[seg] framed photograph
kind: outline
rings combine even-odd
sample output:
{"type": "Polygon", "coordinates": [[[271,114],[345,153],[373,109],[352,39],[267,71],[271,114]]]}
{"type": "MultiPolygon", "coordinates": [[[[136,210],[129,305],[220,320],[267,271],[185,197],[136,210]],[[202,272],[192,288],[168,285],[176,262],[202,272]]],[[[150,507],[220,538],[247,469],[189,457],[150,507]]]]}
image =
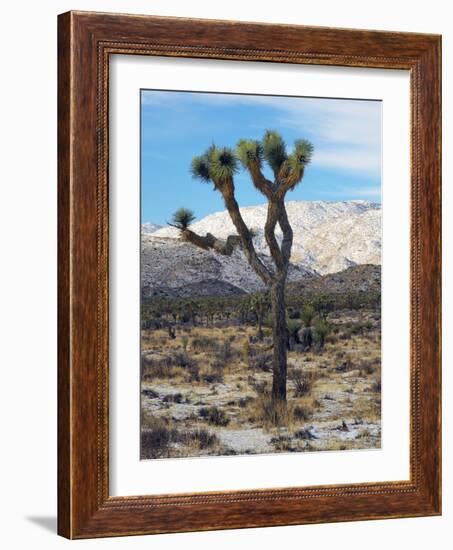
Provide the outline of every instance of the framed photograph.
{"type": "Polygon", "coordinates": [[[59,15],[58,195],[59,213],[58,531],[67,538],[80,538],[436,515],[441,513],[440,243],[441,211],[441,38],[434,35],[80,12],[59,15]]]}

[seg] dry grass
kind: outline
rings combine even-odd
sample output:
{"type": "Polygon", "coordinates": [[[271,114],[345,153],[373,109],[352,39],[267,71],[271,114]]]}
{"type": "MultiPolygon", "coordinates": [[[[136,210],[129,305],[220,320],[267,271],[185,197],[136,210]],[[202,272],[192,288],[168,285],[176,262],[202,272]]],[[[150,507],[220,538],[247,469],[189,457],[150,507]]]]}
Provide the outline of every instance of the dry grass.
{"type": "MultiPolygon", "coordinates": [[[[148,449],[155,448],[158,456],[199,456],[205,454],[232,454],[237,451],[222,444],[220,439],[224,430],[260,429],[274,439],[272,445],[276,451],[317,450],[320,441],[310,438],[306,430],[329,422],[340,424],[343,420],[379,424],[381,411],[380,386],[381,375],[379,322],[373,318],[374,312],[359,311],[336,315],[328,320],[335,329],[335,338],[327,338],[323,353],[292,351],[288,353],[288,398],[286,406],[271,399],[270,392],[272,380],[270,338],[256,342],[256,327],[248,325],[176,327],[174,339],[163,329],[142,331],[142,377],[147,406],[155,406],[144,415],[144,447],[149,458],[153,453],[148,449]],[[175,411],[183,410],[192,407],[190,414],[175,415],[175,411]],[[159,395],[160,387],[165,388],[165,395],[159,395]]],[[[325,449],[338,450],[344,448],[368,448],[380,443],[365,426],[355,440],[339,441],[339,432],[332,432],[332,439],[325,449]]]]}
{"type": "Polygon", "coordinates": [[[169,425],[168,421],[160,419],[154,419],[152,422],[148,421],[146,428],[142,429],[141,436],[141,459],[158,458],[164,458],[172,456],[172,446],[183,444],[186,449],[201,451],[211,448],[218,444],[218,440],[215,434],[205,429],[196,428],[192,430],[185,430],[181,431],[169,425]]]}

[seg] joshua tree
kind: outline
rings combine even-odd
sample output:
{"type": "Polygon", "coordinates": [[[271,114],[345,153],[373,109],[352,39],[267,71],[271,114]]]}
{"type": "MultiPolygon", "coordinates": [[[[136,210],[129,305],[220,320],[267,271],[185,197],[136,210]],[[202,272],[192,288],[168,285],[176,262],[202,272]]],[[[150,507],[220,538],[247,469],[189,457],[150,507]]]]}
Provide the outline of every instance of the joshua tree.
{"type": "Polygon", "coordinates": [[[258,336],[259,340],[263,340],[264,335],[262,329],[265,316],[268,311],[269,307],[269,303],[267,295],[260,293],[250,295],[248,302],[250,310],[255,314],[257,320],[258,328],[258,336]]]}
{"type": "Polygon", "coordinates": [[[314,307],[310,304],[306,304],[303,309],[301,313],[301,319],[304,325],[301,336],[301,342],[303,346],[304,352],[310,349],[312,345],[313,339],[312,331],[311,327],[313,319],[315,315],[315,311],[314,307]]]}
{"type": "Polygon", "coordinates": [[[168,224],[177,228],[182,231],[186,231],[191,223],[195,220],[195,215],[193,211],[189,209],[184,208],[180,207],[172,216],[172,222],[168,224]]]}
{"type": "Polygon", "coordinates": [[[273,350],[273,375],[272,398],[286,401],[287,359],[287,333],[285,303],[285,288],[292,246],[293,234],[288,218],[285,206],[286,193],[296,187],[303,178],[305,166],[310,162],[313,150],[312,144],[304,139],[296,140],[292,152],[288,153],[284,141],[278,132],[268,130],[261,141],[245,139],[239,141],[235,150],[227,147],[219,147],[212,145],[203,155],[192,158],[192,173],[194,177],[213,184],[215,190],[221,194],[232,221],[237,231],[244,252],[250,265],[269,290],[272,314],[273,350]],[[264,230],[265,237],[274,265],[272,269],[268,268],[257,255],[253,242],[253,235],[243,220],[235,195],[234,175],[239,170],[239,163],[248,172],[256,189],[264,195],[268,203],[267,217],[264,230]],[[266,178],[262,170],[265,161],[274,175],[272,180],[266,178]],[[283,235],[280,245],[275,234],[277,223],[280,227],[283,235]]]}
{"type": "Polygon", "coordinates": [[[224,255],[231,255],[235,245],[239,244],[240,240],[238,236],[232,235],[228,236],[227,240],[225,241],[218,239],[208,232],[205,236],[199,235],[190,229],[189,227],[195,219],[195,216],[192,210],[184,208],[180,208],[172,215],[172,222],[166,222],[171,226],[179,229],[183,240],[190,242],[195,245],[206,250],[211,248],[224,255]]]}
{"type": "Polygon", "coordinates": [[[324,349],[325,344],[325,340],[330,331],[330,326],[326,319],[321,317],[317,321],[315,325],[315,335],[318,347],[318,351],[321,353],[324,349]]]}

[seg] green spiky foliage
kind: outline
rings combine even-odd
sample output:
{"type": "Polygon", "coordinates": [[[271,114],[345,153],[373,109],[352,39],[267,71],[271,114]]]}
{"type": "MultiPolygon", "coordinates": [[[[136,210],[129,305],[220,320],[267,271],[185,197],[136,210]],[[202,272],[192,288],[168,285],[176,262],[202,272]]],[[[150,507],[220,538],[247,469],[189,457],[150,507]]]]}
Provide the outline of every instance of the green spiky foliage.
{"type": "Polygon", "coordinates": [[[330,325],[326,319],[321,318],[316,321],[315,326],[315,330],[314,334],[317,342],[319,351],[323,351],[325,344],[325,340],[331,329],[330,325]]]}
{"type": "Polygon", "coordinates": [[[315,311],[314,307],[310,304],[306,304],[303,309],[301,313],[300,317],[305,327],[310,327],[312,322],[315,315],[315,311]]]}
{"type": "Polygon", "coordinates": [[[271,130],[266,130],[262,143],[264,158],[274,173],[276,178],[282,165],[288,158],[286,151],[286,145],[282,137],[278,132],[271,130]]]}
{"type": "Polygon", "coordinates": [[[252,164],[256,163],[260,168],[262,163],[264,153],[262,144],[257,140],[248,140],[242,139],[237,143],[236,153],[238,158],[242,164],[246,168],[250,168],[252,164]]]}
{"type": "Polygon", "coordinates": [[[192,159],[191,168],[192,177],[199,179],[206,182],[210,181],[209,165],[209,161],[206,155],[197,156],[192,159]]]}
{"type": "Polygon", "coordinates": [[[314,149],[312,143],[305,139],[297,139],[294,144],[294,150],[290,157],[290,165],[294,168],[301,167],[305,166],[311,162],[314,149]]]}
{"type": "Polygon", "coordinates": [[[311,162],[313,151],[313,146],[308,140],[302,139],[296,140],[292,152],[288,155],[286,145],[281,135],[276,131],[267,129],[262,140],[244,139],[239,140],[235,150],[225,147],[219,147],[213,144],[209,147],[205,153],[192,159],[191,168],[191,173],[193,177],[204,182],[213,182],[215,187],[232,180],[239,167],[239,163],[254,176],[260,173],[263,163],[266,162],[273,172],[275,180],[273,187],[277,188],[285,181],[288,186],[287,189],[293,189],[302,178],[305,166],[311,162]]]}
{"type": "Polygon", "coordinates": [[[196,217],[193,211],[182,207],[175,211],[172,217],[172,222],[168,225],[171,225],[183,231],[187,229],[196,218],[196,217]]]}
{"type": "Polygon", "coordinates": [[[214,147],[211,151],[209,157],[209,172],[213,181],[222,183],[232,179],[234,175],[238,170],[238,161],[232,149],[225,147],[220,148],[214,147]]]}
{"type": "Polygon", "coordinates": [[[249,296],[248,300],[248,304],[249,308],[255,315],[257,319],[258,327],[258,337],[261,341],[264,335],[262,328],[264,320],[265,314],[269,311],[270,307],[270,302],[269,297],[267,293],[258,293],[249,296]]]}
{"type": "Polygon", "coordinates": [[[212,145],[204,154],[193,158],[191,166],[191,170],[192,176],[205,182],[212,181],[216,186],[232,180],[234,175],[238,170],[238,160],[233,150],[226,147],[219,147],[212,145]]]}

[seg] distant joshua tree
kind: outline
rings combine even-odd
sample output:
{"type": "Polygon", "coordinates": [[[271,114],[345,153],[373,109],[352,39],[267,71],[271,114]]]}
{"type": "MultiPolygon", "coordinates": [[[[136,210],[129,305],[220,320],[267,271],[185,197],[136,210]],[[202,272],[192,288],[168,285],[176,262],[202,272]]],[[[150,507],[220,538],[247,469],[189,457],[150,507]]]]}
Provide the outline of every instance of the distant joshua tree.
{"type": "Polygon", "coordinates": [[[293,233],[288,218],[285,206],[286,193],[295,189],[302,179],[306,165],[310,162],[313,151],[312,143],[304,139],[295,140],[293,151],[288,154],[284,140],[278,132],[267,130],[262,140],[241,139],[238,143],[236,149],[211,145],[204,154],[193,158],[191,167],[193,176],[207,183],[212,183],[215,190],[221,194],[238,235],[230,235],[226,241],[221,241],[212,235],[200,236],[185,227],[180,227],[182,238],[204,248],[213,248],[224,254],[231,254],[234,246],[240,243],[250,265],[269,291],[272,315],[273,353],[273,373],[272,396],[274,400],[286,401],[287,371],[287,330],[285,304],[285,289],[293,239],[293,233]],[[258,256],[254,247],[252,231],[245,224],[235,197],[234,175],[239,169],[240,164],[248,172],[255,187],[267,199],[268,205],[264,234],[273,262],[273,268],[267,267],[258,256]],[[262,170],[265,161],[273,172],[273,180],[267,179],[262,170]],[[277,223],[280,227],[283,235],[280,245],[275,234],[277,223]]]}
{"type": "Polygon", "coordinates": [[[255,315],[257,320],[258,328],[258,339],[262,341],[264,336],[263,331],[263,324],[265,316],[268,311],[269,307],[269,301],[267,295],[262,293],[258,293],[249,296],[248,303],[249,308],[255,315]]]}

